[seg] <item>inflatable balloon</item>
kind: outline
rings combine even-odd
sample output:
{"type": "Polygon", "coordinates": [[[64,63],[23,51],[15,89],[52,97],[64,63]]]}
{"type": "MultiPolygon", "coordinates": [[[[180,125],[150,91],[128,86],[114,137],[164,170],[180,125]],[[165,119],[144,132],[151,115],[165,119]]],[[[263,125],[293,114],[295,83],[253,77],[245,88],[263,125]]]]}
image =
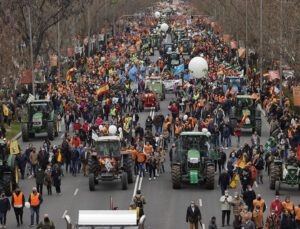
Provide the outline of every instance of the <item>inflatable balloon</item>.
{"type": "Polygon", "coordinates": [[[160,27],[163,32],[168,32],[166,31],[170,28],[169,27],[166,23],[161,24],[161,27],[160,27]]]}
{"type": "Polygon", "coordinates": [[[111,125],[110,127],[109,125],[109,134],[111,135],[115,135],[117,132],[117,127],[115,125],[111,125]]]}
{"type": "Polygon", "coordinates": [[[154,15],[155,15],[155,18],[160,18],[160,12],[156,11],[154,15]]]}
{"type": "Polygon", "coordinates": [[[193,57],[190,62],[188,67],[191,72],[192,77],[195,78],[200,79],[198,78],[203,78],[207,76],[208,68],[208,64],[206,60],[204,58],[200,57],[193,57]]]}
{"type": "Polygon", "coordinates": [[[30,208],[30,203],[29,202],[25,202],[25,206],[26,208],[30,208]]]}

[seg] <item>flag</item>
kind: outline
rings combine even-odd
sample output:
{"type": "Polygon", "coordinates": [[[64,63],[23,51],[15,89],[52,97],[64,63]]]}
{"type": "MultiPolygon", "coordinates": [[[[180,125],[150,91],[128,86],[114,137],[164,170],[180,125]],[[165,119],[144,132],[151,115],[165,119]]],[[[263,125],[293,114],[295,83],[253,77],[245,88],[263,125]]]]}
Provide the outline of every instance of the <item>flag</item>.
{"type": "Polygon", "coordinates": [[[72,74],[76,71],[78,70],[74,67],[73,67],[67,71],[66,76],[66,80],[68,81],[72,81],[73,79],[73,78],[72,74]]]}
{"type": "Polygon", "coordinates": [[[184,64],[182,64],[174,68],[174,75],[178,75],[182,72],[184,71],[184,64]]]}
{"type": "Polygon", "coordinates": [[[184,80],[187,81],[188,81],[191,75],[189,74],[184,74],[184,80]]]}
{"type": "Polygon", "coordinates": [[[125,76],[125,74],[123,72],[121,78],[121,83],[124,83],[126,79],[125,76]]]}
{"type": "Polygon", "coordinates": [[[128,74],[130,78],[131,81],[135,81],[136,78],[135,77],[136,72],[137,74],[137,69],[135,65],[129,70],[128,74]]]}
{"type": "Polygon", "coordinates": [[[96,92],[98,96],[106,93],[109,92],[109,87],[108,83],[105,83],[101,86],[100,87],[97,91],[98,92],[96,92]]]}
{"type": "Polygon", "coordinates": [[[233,177],[232,181],[230,183],[230,187],[234,189],[234,187],[235,189],[239,180],[239,178],[237,174],[236,173],[233,177]]]}

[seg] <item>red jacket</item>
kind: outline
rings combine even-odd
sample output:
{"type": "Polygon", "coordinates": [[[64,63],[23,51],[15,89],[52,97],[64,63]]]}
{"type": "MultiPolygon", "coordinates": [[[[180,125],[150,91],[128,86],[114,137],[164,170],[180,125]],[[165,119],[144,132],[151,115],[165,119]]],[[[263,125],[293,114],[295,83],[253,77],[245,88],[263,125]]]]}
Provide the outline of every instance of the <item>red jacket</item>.
{"type": "Polygon", "coordinates": [[[81,124],[76,122],[75,124],[74,122],[74,131],[79,131],[80,127],[81,129],[81,124]]]}
{"type": "Polygon", "coordinates": [[[272,212],[272,210],[275,210],[277,216],[281,214],[282,212],[282,202],[279,200],[278,202],[274,200],[274,201],[271,202],[270,208],[270,212],[272,212]]]}

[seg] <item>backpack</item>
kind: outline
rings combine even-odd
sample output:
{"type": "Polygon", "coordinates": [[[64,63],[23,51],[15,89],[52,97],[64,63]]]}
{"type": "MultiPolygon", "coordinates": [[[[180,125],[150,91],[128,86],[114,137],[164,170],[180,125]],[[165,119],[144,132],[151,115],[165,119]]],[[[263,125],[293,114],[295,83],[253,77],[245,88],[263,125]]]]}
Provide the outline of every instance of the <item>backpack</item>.
{"type": "Polygon", "coordinates": [[[143,206],[142,196],[135,196],[135,201],[136,207],[142,208],[143,206]]]}
{"type": "Polygon", "coordinates": [[[264,168],[264,162],[262,158],[258,158],[257,162],[255,167],[256,167],[257,170],[263,170],[264,168]]]}

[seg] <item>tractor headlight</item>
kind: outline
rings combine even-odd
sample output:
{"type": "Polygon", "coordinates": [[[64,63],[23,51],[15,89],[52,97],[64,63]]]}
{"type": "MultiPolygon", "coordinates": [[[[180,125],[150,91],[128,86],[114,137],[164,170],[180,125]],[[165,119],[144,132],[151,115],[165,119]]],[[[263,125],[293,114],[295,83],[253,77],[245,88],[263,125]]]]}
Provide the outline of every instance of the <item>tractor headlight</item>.
{"type": "Polygon", "coordinates": [[[191,168],[197,168],[198,167],[200,160],[199,162],[199,158],[190,158],[188,161],[188,167],[191,168]]]}

